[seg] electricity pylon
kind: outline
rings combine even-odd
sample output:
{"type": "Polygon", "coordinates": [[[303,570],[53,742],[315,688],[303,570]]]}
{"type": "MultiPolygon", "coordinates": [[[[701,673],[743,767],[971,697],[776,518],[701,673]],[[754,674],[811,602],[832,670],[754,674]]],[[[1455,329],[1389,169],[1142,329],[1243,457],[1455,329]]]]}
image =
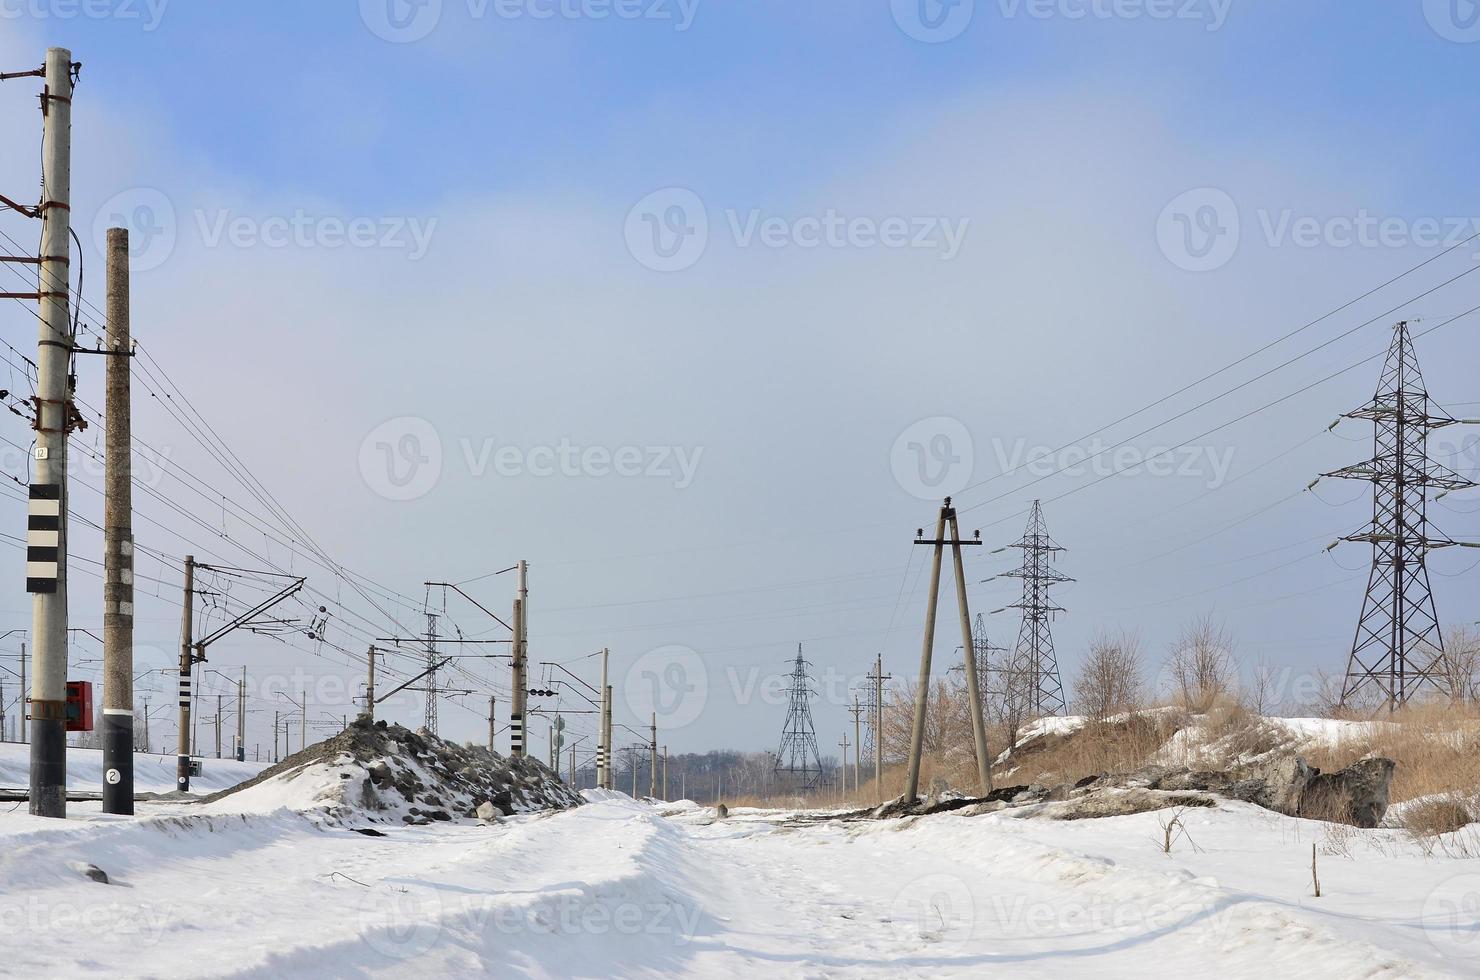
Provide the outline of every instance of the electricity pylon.
{"type": "Polygon", "coordinates": [[[810,665],[803,657],[802,647],[799,643],[790,680],[790,703],[774,770],[777,775],[786,774],[795,788],[807,791],[815,788],[822,774],[822,765],[811,714],[810,702],[814,692],[808,669],[810,665]]]}
{"type": "Polygon", "coordinates": [[[1342,705],[1377,691],[1391,712],[1427,687],[1449,696],[1451,682],[1425,559],[1430,550],[1463,544],[1431,531],[1426,514],[1431,487],[1444,493],[1475,486],[1474,482],[1431,460],[1426,444],[1430,431],[1460,422],[1429,401],[1405,320],[1397,323],[1374,398],[1368,404],[1341,417],[1372,421],[1374,429],[1373,455],[1369,459],[1323,475],[1373,483],[1373,517],[1367,529],[1338,540],[1371,543],[1372,566],[1343,685],[1342,705]]]}
{"type": "Polygon", "coordinates": [[[1022,690],[1028,712],[1036,716],[1064,714],[1066,707],[1051,631],[1051,622],[1054,614],[1065,611],[1051,600],[1049,592],[1052,585],[1075,581],[1052,567],[1054,556],[1065,549],[1054,542],[1047,532],[1040,501],[1034,499],[1023,538],[1009,546],[1023,551],[1022,564],[1017,570],[1001,573],[1002,577],[1019,577],[1023,583],[1021,601],[1004,607],[1022,609],[1023,615],[1019,634],[1004,682],[1009,689],[1022,690]]]}
{"type": "Polygon", "coordinates": [[[439,665],[438,655],[435,644],[437,639],[437,614],[427,612],[426,653],[426,661],[428,669],[425,682],[425,729],[433,736],[438,735],[438,706],[437,669],[439,665]]]}

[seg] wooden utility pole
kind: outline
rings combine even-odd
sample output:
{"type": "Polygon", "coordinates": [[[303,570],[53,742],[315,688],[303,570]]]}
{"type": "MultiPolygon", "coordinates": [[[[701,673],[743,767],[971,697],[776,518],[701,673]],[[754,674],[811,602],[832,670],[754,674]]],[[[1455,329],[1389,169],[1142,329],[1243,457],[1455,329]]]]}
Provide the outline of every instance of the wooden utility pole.
{"type": "Polygon", "coordinates": [[[190,787],[190,743],[192,700],[192,677],[194,660],[193,641],[193,618],[195,561],[192,555],[186,555],[184,567],[184,586],[178,686],[179,729],[177,745],[177,788],[181,791],[188,791],[190,787]]]}
{"type": "Polygon", "coordinates": [[[129,815],[134,813],[133,721],[133,621],[134,595],[131,481],[131,440],[129,232],[123,228],[107,229],[107,305],[105,388],[105,446],[103,666],[104,682],[101,738],[104,772],[102,812],[129,815]]]}
{"type": "Polygon", "coordinates": [[[27,549],[27,591],[32,594],[34,673],[30,703],[31,731],[29,811],[32,815],[60,818],[66,817],[66,771],[65,704],[68,661],[66,501],[68,436],[74,411],[69,370],[75,341],[69,313],[70,261],[71,116],[73,85],[71,52],[56,46],[48,50],[44,69],[42,171],[43,197],[39,212],[43,223],[39,259],[39,325],[33,482],[29,489],[27,549]]]}
{"type": "Polygon", "coordinates": [[[854,790],[856,794],[860,790],[861,751],[863,746],[861,736],[861,713],[863,709],[859,703],[856,693],[850,710],[853,716],[855,724],[854,753],[854,790]]]}
{"type": "Polygon", "coordinates": [[[841,750],[840,779],[840,799],[846,795],[847,789],[847,766],[849,742],[845,731],[840,741],[841,750]]]}
{"type": "Polygon", "coordinates": [[[960,550],[962,545],[980,545],[979,532],[973,540],[964,541],[960,539],[955,509],[951,505],[951,498],[946,498],[940,510],[934,539],[923,538],[923,529],[917,531],[916,544],[933,546],[932,572],[927,602],[926,619],[913,723],[908,773],[903,799],[910,801],[917,799],[926,715],[930,692],[931,666],[939,593],[941,567],[945,546],[951,546],[963,640],[969,698],[981,790],[984,794],[990,790],[990,771],[971,631],[964,573],[960,550]],[[945,537],[948,524],[951,531],[950,540],[945,537]]]}

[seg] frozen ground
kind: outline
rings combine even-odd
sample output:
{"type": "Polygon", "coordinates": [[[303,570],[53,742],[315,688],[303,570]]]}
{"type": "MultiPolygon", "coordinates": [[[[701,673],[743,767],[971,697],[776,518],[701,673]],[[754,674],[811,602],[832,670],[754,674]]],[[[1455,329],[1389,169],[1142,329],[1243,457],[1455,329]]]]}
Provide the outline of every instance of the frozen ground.
{"type": "Polygon", "coordinates": [[[291,809],[243,814],[218,805],[146,804],[135,819],[105,818],[81,809],[65,825],[0,810],[0,970],[11,975],[207,976],[786,977],[1381,977],[1474,976],[1480,968],[1480,863],[1421,853],[1397,831],[1336,831],[1238,803],[1182,814],[1190,837],[1161,853],[1165,812],[1065,824],[1022,818],[1022,811],[967,818],[944,814],[906,822],[797,821],[792,814],[742,809],[723,822],[690,803],[658,809],[604,793],[576,811],[514,817],[494,826],[459,823],[383,829],[386,836],[365,836],[291,809]],[[82,863],[105,869],[113,883],[96,884],[77,872],[82,863]],[[1316,844],[1323,897],[1312,896],[1311,843],[1316,844]]]}
{"type": "MultiPolygon", "coordinates": [[[[192,779],[191,791],[203,794],[228,788],[246,780],[267,768],[268,764],[206,758],[203,762],[202,776],[192,779]]],[[[172,755],[135,754],[135,787],[137,792],[173,792],[176,787],[176,758],[172,755]]],[[[67,751],[68,789],[74,791],[102,792],[102,750],[69,747],[67,751]]],[[[29,783],[29,744],[3,741],[0,745],[0,788],[26,788],[29,783]]]]}

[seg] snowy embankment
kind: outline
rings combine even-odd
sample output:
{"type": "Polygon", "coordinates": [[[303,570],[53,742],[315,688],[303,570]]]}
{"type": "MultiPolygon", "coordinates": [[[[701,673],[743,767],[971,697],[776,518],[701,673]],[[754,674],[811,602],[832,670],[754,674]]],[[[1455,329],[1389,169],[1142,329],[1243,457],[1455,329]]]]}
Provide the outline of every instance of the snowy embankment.
{"type": "MultiPolygon", "coordinates": [[[[203,762],[202,775],[192,779],[191,792],[204,793],[226,789],[248,780],[267,768],[268,764],[206,758],[203,762]]],[[[138,793],[167,793],[176,790],[176,757],[149,754],[135,754],[135,788],[138,793]]],[[[67,747],[67,784],[69,790],[101,793],[103,785],[102,750],[67,747]]],[[[26,788],[29,784],[30,745],[24,743],[0,742],[0,788],[26,788]]]]}
{"type": "Polygon", "coordinates": [[[511,817],[503,822],[386,826],[373,837],[290,813],[49,822],[19,814],[0,817],[0,908],[9,952],[5,968],[23,975],[253,976],[831,977],[1406,977],[1474,975],[1480,951],[1471,907],[1480,883],[1469,862],[1425,856],[1399,832],[1338,829],[1232,802],[1180,814],[1187,835],[1162,852],[1167,811],[1072,823],[1024,818],[1026,811],[971,817],[949,814],[895,821],[786,820],[782,812],[742,811],[723,821],[693,804],[648,805],[600,793],[573,810],[511,817]],[[74,869],[88,863],[107,871],[113,884],[94,884],[74,869]],[[1322,896],[1314,897],[1310,876],[1311,844],[1316,845],[1322,896]]]}

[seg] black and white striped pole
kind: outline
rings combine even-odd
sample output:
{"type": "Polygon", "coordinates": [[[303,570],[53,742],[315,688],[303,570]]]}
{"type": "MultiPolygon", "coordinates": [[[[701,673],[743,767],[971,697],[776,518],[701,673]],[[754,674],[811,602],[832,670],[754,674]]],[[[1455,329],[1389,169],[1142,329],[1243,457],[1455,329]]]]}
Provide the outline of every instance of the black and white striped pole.
{"type": "Polygon", "coordinates": [[[609,734],[605,722],[607,710],[608,672],[609,651],[605,648],[601,651],[602,661],[601,675],[600,712],[597,728],[598,734],[597,759],[597,788],[608,789],[608,770],[610,762],[609,734]]]}
{"type": "Polygon", "coordinates": [[[131,441],[129,232],[124,227],[107,230],[107,307],[105,385],[105,450],[103,666],[104,682],[101,733],[104,772],[103,813],[130,815],[134,813],[133,715],[134,551],[131,492],[131,441]]]}
{"type": "Polygon", "coordinates": [[[526,750],[526,732],[525,720],[527,697],[527,565],[523,559],[517,563],[517,595],[513,605],[512,676],[511,721],[511,755],[522,756],[526,750]]]}
{"type": "Polygon", "coordinates": [[[29,716],[31,724],[29,811],[35,816],[66,817],[66,753],[65,722],[68,658],[65,515],[67,447],[73,412],[69,367],[75,342],[69,312],[71,142],[70,133],[74,66],[68,49],[49,48],[44,66],[42,171],[43,197],[39,210],[42,226],[39,260],[39,319],[34,464],[34,483],[30,488],[27,552],[27,591],[32,594],[32,635],[34,662],[29,716]]]}
{"type": "Polygon", "coordinates": [[[177,789],[184,792],[190,789],[190,730],[193,664],[194,666],[193,625],[194,579],[195,562],[192,554],[184,558],[184,588],[178,686],[179,730],[177,746],[177,789]]]}

